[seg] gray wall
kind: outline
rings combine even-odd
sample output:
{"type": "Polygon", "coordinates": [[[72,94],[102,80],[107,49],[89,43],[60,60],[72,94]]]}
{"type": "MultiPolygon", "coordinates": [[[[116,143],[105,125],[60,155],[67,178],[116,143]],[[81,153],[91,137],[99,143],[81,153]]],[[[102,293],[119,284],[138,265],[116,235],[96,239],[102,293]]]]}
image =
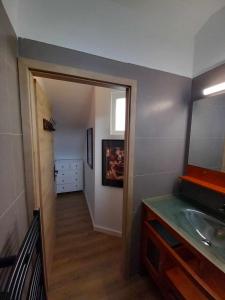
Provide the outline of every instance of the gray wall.
{"type": "Polygon", "coordinates": [[[19,39],[19,55],[25,57],[44,61],[83,69],[137,80],[138,84],[136,128],[135,163],[133,222],[133,236],[132,245],[134,268],[136,270],[138,262],[138,254],[140,233],[141,203],[141,198],[152,196],[171,193],[174,189],[176,185],[178,176],[183,172],[187,126],[188,109],[190,101],[191,79],[160,71],[134,65],[111,60],[92,55],[60,47],[26,39],[19,39]]]}
{"type": "MultiPolygon", "coordinates": [[[[0,208],[0,256],[4,256],[10,254],[15,254],[24,237],[27,227],[27,221],[24,188],[24,176],[22,150],[22,139],[20,115],[17,63],[16,59],[17,55],[17,41],[16,36],[0,1],[0,159],[0,189],[1,193],[0,208]]],[[[1,278],[5,277],[0,275],[0,288],[3,283],[1,278]]]]}

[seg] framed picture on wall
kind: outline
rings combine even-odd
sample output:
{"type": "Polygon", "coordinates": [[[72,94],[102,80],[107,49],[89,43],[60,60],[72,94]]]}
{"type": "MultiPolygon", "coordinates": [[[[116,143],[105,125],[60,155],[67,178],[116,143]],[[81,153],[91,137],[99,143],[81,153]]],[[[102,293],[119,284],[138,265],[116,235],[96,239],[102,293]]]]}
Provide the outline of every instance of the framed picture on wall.
{"type": "Polygon", "coordinates": [[[89,128],[88,130],[87,128],[87,163],[92,170],[93,168],[93,128],[89,128]]]}
{"type": "Polygon", "coordinates": [[[119,187],[123,187],[124,173],[124,141],[122,140],[102,140],[102,185],[107,186],[119,187]]]}

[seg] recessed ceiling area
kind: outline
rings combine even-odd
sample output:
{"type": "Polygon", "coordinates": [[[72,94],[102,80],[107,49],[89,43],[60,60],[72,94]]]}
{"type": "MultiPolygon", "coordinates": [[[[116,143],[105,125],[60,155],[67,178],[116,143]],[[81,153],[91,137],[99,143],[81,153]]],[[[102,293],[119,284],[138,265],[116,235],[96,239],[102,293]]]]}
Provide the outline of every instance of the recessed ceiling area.
{"type": "Polygon", "coordinates": [[[125,62],[132,63],[189,77],[193,76],[194,38],[196,34],[212,15],[225,5],[225,0],[106,0],[69,0],[65,1],[57,0],[2,0],[19,37],[31,39],[73,49],[125,62]]]}
{"type": "Polygon", "coordinates": [[[80,129],[85,127],[88,118],[90,103],[92,99],[92,94],[93,86],[72,82],[58,80],[45,78],[36,78],[38,82],[44,91],[49,100],[52,105],[53,111],[53,117],[56,122],[56,128],[58,127],[63,128],[80,129]]]}

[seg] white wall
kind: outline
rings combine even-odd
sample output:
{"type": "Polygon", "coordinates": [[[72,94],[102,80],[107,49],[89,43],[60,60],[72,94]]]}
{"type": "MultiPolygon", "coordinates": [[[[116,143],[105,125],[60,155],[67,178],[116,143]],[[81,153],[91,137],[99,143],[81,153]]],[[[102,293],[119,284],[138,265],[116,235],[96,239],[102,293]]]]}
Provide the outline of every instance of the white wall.
{"type": "Polygon", "coordinates": [[[85,129],[77,129],[66,127],[57,127],[55,132],[54,133],[54,153],[55,159],[83,159],[83,155],[85,143],[85,129]]]}
{"type": "MultiPolygon", "coordinates": [[[[89,210],[92,219],[92,223],[94,224],[95,208],[95,178],[94,167],[92,170],[87,163],[86,142],[86,138],[85,140],[84,161],[84,177],[85,175],[84,192],[85,196],[89,210]]],[[[86,125],[86,129],[90,128],[94,128],[92,129],[95,130],[95,112],[94,91],[94,87],[92,91],[92,96],[89,109],[89,114],[86,125]]],[[[93,140],[93,155],[95,155],[95,144],[93,140]]],[[[86,137],[86,132],[85,135],[86,137]]]]}
{"type": "Polygon", "coordinates": [[[123,198],[123,189],[112,187],[102,185],[102,139],[123,139],[123,137],[110,135],[110,119],[111,97],[111,90],[106,88],[94,87],[92,103],[90,110],[90,116],[87,124],[87,128],[92,127],[94,130],[94,170],[90,169],[86,162],[86,156],[85,159],[85,194],[88,204],[90,213],[92,216],[93,225],[95,230],[110,232],[111,234],[122,235],[122,220],[123,198]]]}
{"type": "Polygon", "coordinates": [[[197,34],[195,38],[194,59],[194,77],[217,66],[225,62],[225,33],[224,35],[225,29],[225,7],[212,16],[208,21],[201,29],[197,34]]]}
{"type": "Polygon", "coordinates": [[[110,121],[111,99],[111,89],[96,87],[95,90],[95,154],[96,152],[95,159],[95,224],[100,227],[108,229],[116,233],[121,234],[122,230],[122,219],[123,197],[123,189],[114,187],[104,186],[102,184],[102,139],[123,139],[123,136],[114,136],[110,135],[110,121]]]}

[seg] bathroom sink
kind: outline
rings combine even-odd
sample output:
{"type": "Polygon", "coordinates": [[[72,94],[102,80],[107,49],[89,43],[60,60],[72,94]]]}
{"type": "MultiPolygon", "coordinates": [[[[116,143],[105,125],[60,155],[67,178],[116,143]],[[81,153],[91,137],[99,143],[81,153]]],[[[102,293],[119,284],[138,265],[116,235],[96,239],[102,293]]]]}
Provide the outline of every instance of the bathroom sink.
{"type": "Polygon", "coordinates": [[[190,228],[198,239],[204,244],[209,247],[213,246],[217,248],[225,248],[225,223],[222,222],[213,217],[194,209],[183,209],[182,213],[184,217],[188,222],[189,226],[189,230],[190,228]]]}

